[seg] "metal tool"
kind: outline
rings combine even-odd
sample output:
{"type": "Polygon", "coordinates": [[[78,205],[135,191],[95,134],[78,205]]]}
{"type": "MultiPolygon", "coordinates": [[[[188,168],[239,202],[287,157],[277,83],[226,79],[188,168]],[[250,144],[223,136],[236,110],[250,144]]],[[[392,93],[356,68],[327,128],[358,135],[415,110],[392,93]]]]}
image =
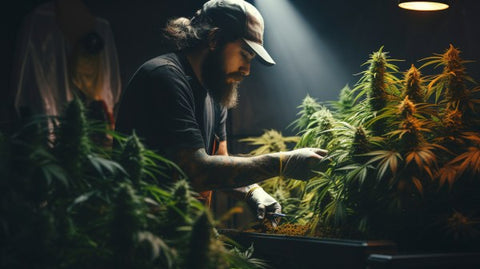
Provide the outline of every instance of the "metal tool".
{"type": "Polygon", "coordinates": [[[267,216],[268,215],[271,217],[285,217],[288,215],[281,213],[279,213],[267,212],[267,216]]]}

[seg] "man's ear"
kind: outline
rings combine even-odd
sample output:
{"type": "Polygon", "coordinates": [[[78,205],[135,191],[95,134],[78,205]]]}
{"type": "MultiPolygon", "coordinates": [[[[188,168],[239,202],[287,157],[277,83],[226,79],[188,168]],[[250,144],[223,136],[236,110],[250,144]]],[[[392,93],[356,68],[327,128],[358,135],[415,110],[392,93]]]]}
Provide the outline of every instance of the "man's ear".
{"type": "Polygon", "coordinates": [[[208,49],[212,51],[216,49],[218,44],[219,34],[221,30],[219,28],[215,28],[211,30],[208,35],[208,49]]]}

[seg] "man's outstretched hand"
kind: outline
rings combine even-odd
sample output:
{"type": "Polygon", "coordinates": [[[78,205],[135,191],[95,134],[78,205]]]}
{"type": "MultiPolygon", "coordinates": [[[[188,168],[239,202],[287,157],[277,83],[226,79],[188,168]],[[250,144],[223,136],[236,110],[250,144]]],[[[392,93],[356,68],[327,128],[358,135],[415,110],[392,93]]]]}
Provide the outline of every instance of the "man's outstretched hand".
{"type": "Polygon", "coordinates": [[[326,150],[317,148],[303,148],[295,150],[286,152],[281,152],[280,155],[281,164],[280,171],[280,176],[287,178],[295,179],[300,180],[308,180],[316,175],[314,171],[317,171],[325,169],[327,160],[326,158],[327,152],[326,150]]]}

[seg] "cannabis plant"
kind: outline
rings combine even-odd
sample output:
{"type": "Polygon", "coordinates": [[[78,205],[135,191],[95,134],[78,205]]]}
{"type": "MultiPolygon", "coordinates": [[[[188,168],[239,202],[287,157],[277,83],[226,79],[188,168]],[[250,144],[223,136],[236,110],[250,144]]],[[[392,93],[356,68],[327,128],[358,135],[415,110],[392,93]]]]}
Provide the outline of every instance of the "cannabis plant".
{"type": "Polygon", "coordinates": [[[355,101],[355,97],[352,90],[349,86],[348,83],[345,87],[340,90],[339,99],[340,100],[331,102],[332,105],[335,111],[338,111],[337,116],[340,116],[339,120],[340,120],[344,121],[348,119],[344,117],[348,117],[352,112],[352,110],[356,103],[355,101]]]}
{"type": "Polygon", "coordinates": [[[381,237],[396,240],[401,247],[447,249],[452,246],[473,248],[480,240],[479,214],[476,206],[480,200],[480,196],[476,190],[480,184],[476,179],[480,171],[480,138],[478,134],[478,88],[467,74],[458,49],[451,46],[445,53],[426,58],[421,70],[433,65],[443,67],[442,73],[437,75],[424,75],[413,65],[402,75],[383,49],[373,53],[367,62],[368,66],[351,92],[347,87],[342,90],[338,102],[332,102],[331,110],[319,104],[312,105],[313,98],[308,96],[302,105],[299,119],[294,122],[302,138],[296,147],[324,147],[328,149],[330,164],[324,171],[307,183],[303,197],[313,215],[310,222],[314,224],[312,231],[325,226],[338,229],[346,236],[357,236],[363,238],[381,237]]]}
{"type": "Polygon", "coordinates": [[[405,73],[404,84],[402,94],[402,98],[405,98],[407,96],[415,103],[424,103],[426,95],[426,89],[424,86],[424,82],[421,75],[421,72],[412,64],[410,69],[405,73]]]}
{"type": "Polygon", "coordinates": [[[146,160],[144,154],[142,154],[145,150],[139,139],[134,132],[126,141],[121,152],[119,162],[125,169],[133,183],[138,184],[145,176],[145,172],[146,160]]]}
{"type": "Polygon", "coordinates": [[[259,137],[252,137],[238,140],[241,142],[249,142],[249,145],[256,146],[258,147],[253,150],[248,154],[255,155],[260,155],[268,153],[286,151],[288,150],[287,145],[289,143],[294,143],[298,142],[299,138],[295,136],[291,137],[283,137],[281,133],[275,130],[264,130],[264,133],[259,137]]]}
{"type": "Polygon", "coordinates": [[[312,117],[314,113],[315,113],[320,109],[321,105],[313,98],[308,95],[304,98],[302,104],[298,107],[302,110],[298,113],[299,117],[299,118],[292,123],[294,130],[302,130],[308,127],[312,121],[312,117]]]}
{"type": "Polygon", "coordinates": [[[76,98],[67,106],[64,117],[63,117],[57,131],[58,136],[55,141],[56,143],[55,148],[57,152],[56,153],[66,169],[78,182],[74,183],[80,185],[86,184],[83,179],[85,163],[88,162],[88,156],[92,153],[91,144],[89,137],[89,131],[87,119],[85,115],[85,109],[84,105],[80,99],[76,98]]]}
{"type": "Polygon", "coordinates": [[[138,267],[135,263],[134,253],[138,243],[139,232],[145,229],[145,210],[139,200],[138,196],[130,185],[124,184],[119,186],[117,191],[112,210],[110,233],[110,243],[113,251],[112,260],[112,267],[117,268],[129,268],[138,267]]]}
{"type": "MultiPolygon", "coordinates": [[[[377,51],[372,53],[369,60],[368,60],[363,64],[369,66],[367,70],[361,72],[362,76],[356,84],[353,90],[353,94],[355,94],[355,101],[359,101],[362,97],[364,99],[357,104],[353,114],[351,114],[349,118],[354,125],[364,124],[368,120],[374,117],[384,109],[392,99],[399,95],[399,80],[396,76],[399,71],[397,66],[392,63],[399,60],[390,59],[387,52],[383,52],[383,47],[377,51]]],[[[376,135],[382,134],[386,128],[382,121],[376,121],[371,127],[373,134],[376,135]]]]}
{"type": "MultiPolygon", "coordinates": [[[[204,212],[208,212],[191,191],[184,173],[172,162],[145,148],[136,135],[126,136],[107,129],[102,131],[115,140],[116,149],[105,148],[105,143],[98,144],[92,133],[101,131],[88,117],[83,103],[77,98],[66,106],[65,114],[58,117],[38,116],[10,136],[0,134],[0,253],[0,267],[5,268],[179,268],[187,264],[188,257],[195,251],[190,249],[191,239],[197,237],[191,233],[211,233],[213,228],[207,225],[195,225],[195,220],[204,212]],[[173,182],[172,174],[179,180],[171,190],[160,184],[160,178],[173,182]]],[[[211,239],[208,259],[229,268],[258,268],[255,262],[248,261],[237,252],[230,251],[225,240],[218,236],[211,239]]]]}
{"type": "MultiPolygon", "coordinates": [[[[287,151],[288,149],[288,145],[293,143],[297,143],[300,138],[295,136],[289,137],[285,137],[279,132],[275,130],[265,130],[261,136],[257,137],[251,137],[238,140],[241,142],[247,142],[249,145],[257,147],[248,153],[253,156],[255,156],[269,153],[287,151]]],[[[275,193],[277,189],[282,188],[288,183],[284,181],[279,177],[276,177],[269,180],[265,181],[261,183],[262,187],[268,192],[275,193]]]]}
{"type": "MultiPolygon", "coordinates": [[[[297,211],[300,206],[301,198],[297,197],[303,193],[305,184],[302,183],[295,180],[289,180],[279,177],[275,177],[261,182],[260,185],[278,201],[282,206],[282,211],[287,214],[299,213],[297,211]]],[[[239,140],[241,142],[247,142],[252,146],[257,146],[249,154],[254,156],[264,154],[276,152],[280,152],[289,150],[288,144],[299,143],[299,137],[295,136],[289,137],[284,137],[280,132],[273,130],[265,130],[261,136],[257,137],[251,137],[239,140]]],[[[305,107],[310,113],[315,114],[314,109],[320,108],[314,100],[307,96],[304,102],[305,107]]],[[[295,221],[297,219],[288,219],[291,221],[295,221]]],[[[307,117],[305,112],[305,117],[307,117]]]]}

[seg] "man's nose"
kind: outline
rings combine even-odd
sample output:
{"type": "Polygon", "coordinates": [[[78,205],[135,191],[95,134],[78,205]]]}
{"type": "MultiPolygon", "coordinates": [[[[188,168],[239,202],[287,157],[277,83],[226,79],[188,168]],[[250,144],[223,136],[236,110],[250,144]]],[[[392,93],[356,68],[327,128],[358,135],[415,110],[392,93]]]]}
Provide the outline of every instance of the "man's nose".
{"type": "Polygon", "coordinates": [[[249,76],[250,72],[250,65],[252,64],[248,63],[245,63],[247,64],[242,65],[240,69],[240,74],[241,72],[242,76],[249,76]]]}

